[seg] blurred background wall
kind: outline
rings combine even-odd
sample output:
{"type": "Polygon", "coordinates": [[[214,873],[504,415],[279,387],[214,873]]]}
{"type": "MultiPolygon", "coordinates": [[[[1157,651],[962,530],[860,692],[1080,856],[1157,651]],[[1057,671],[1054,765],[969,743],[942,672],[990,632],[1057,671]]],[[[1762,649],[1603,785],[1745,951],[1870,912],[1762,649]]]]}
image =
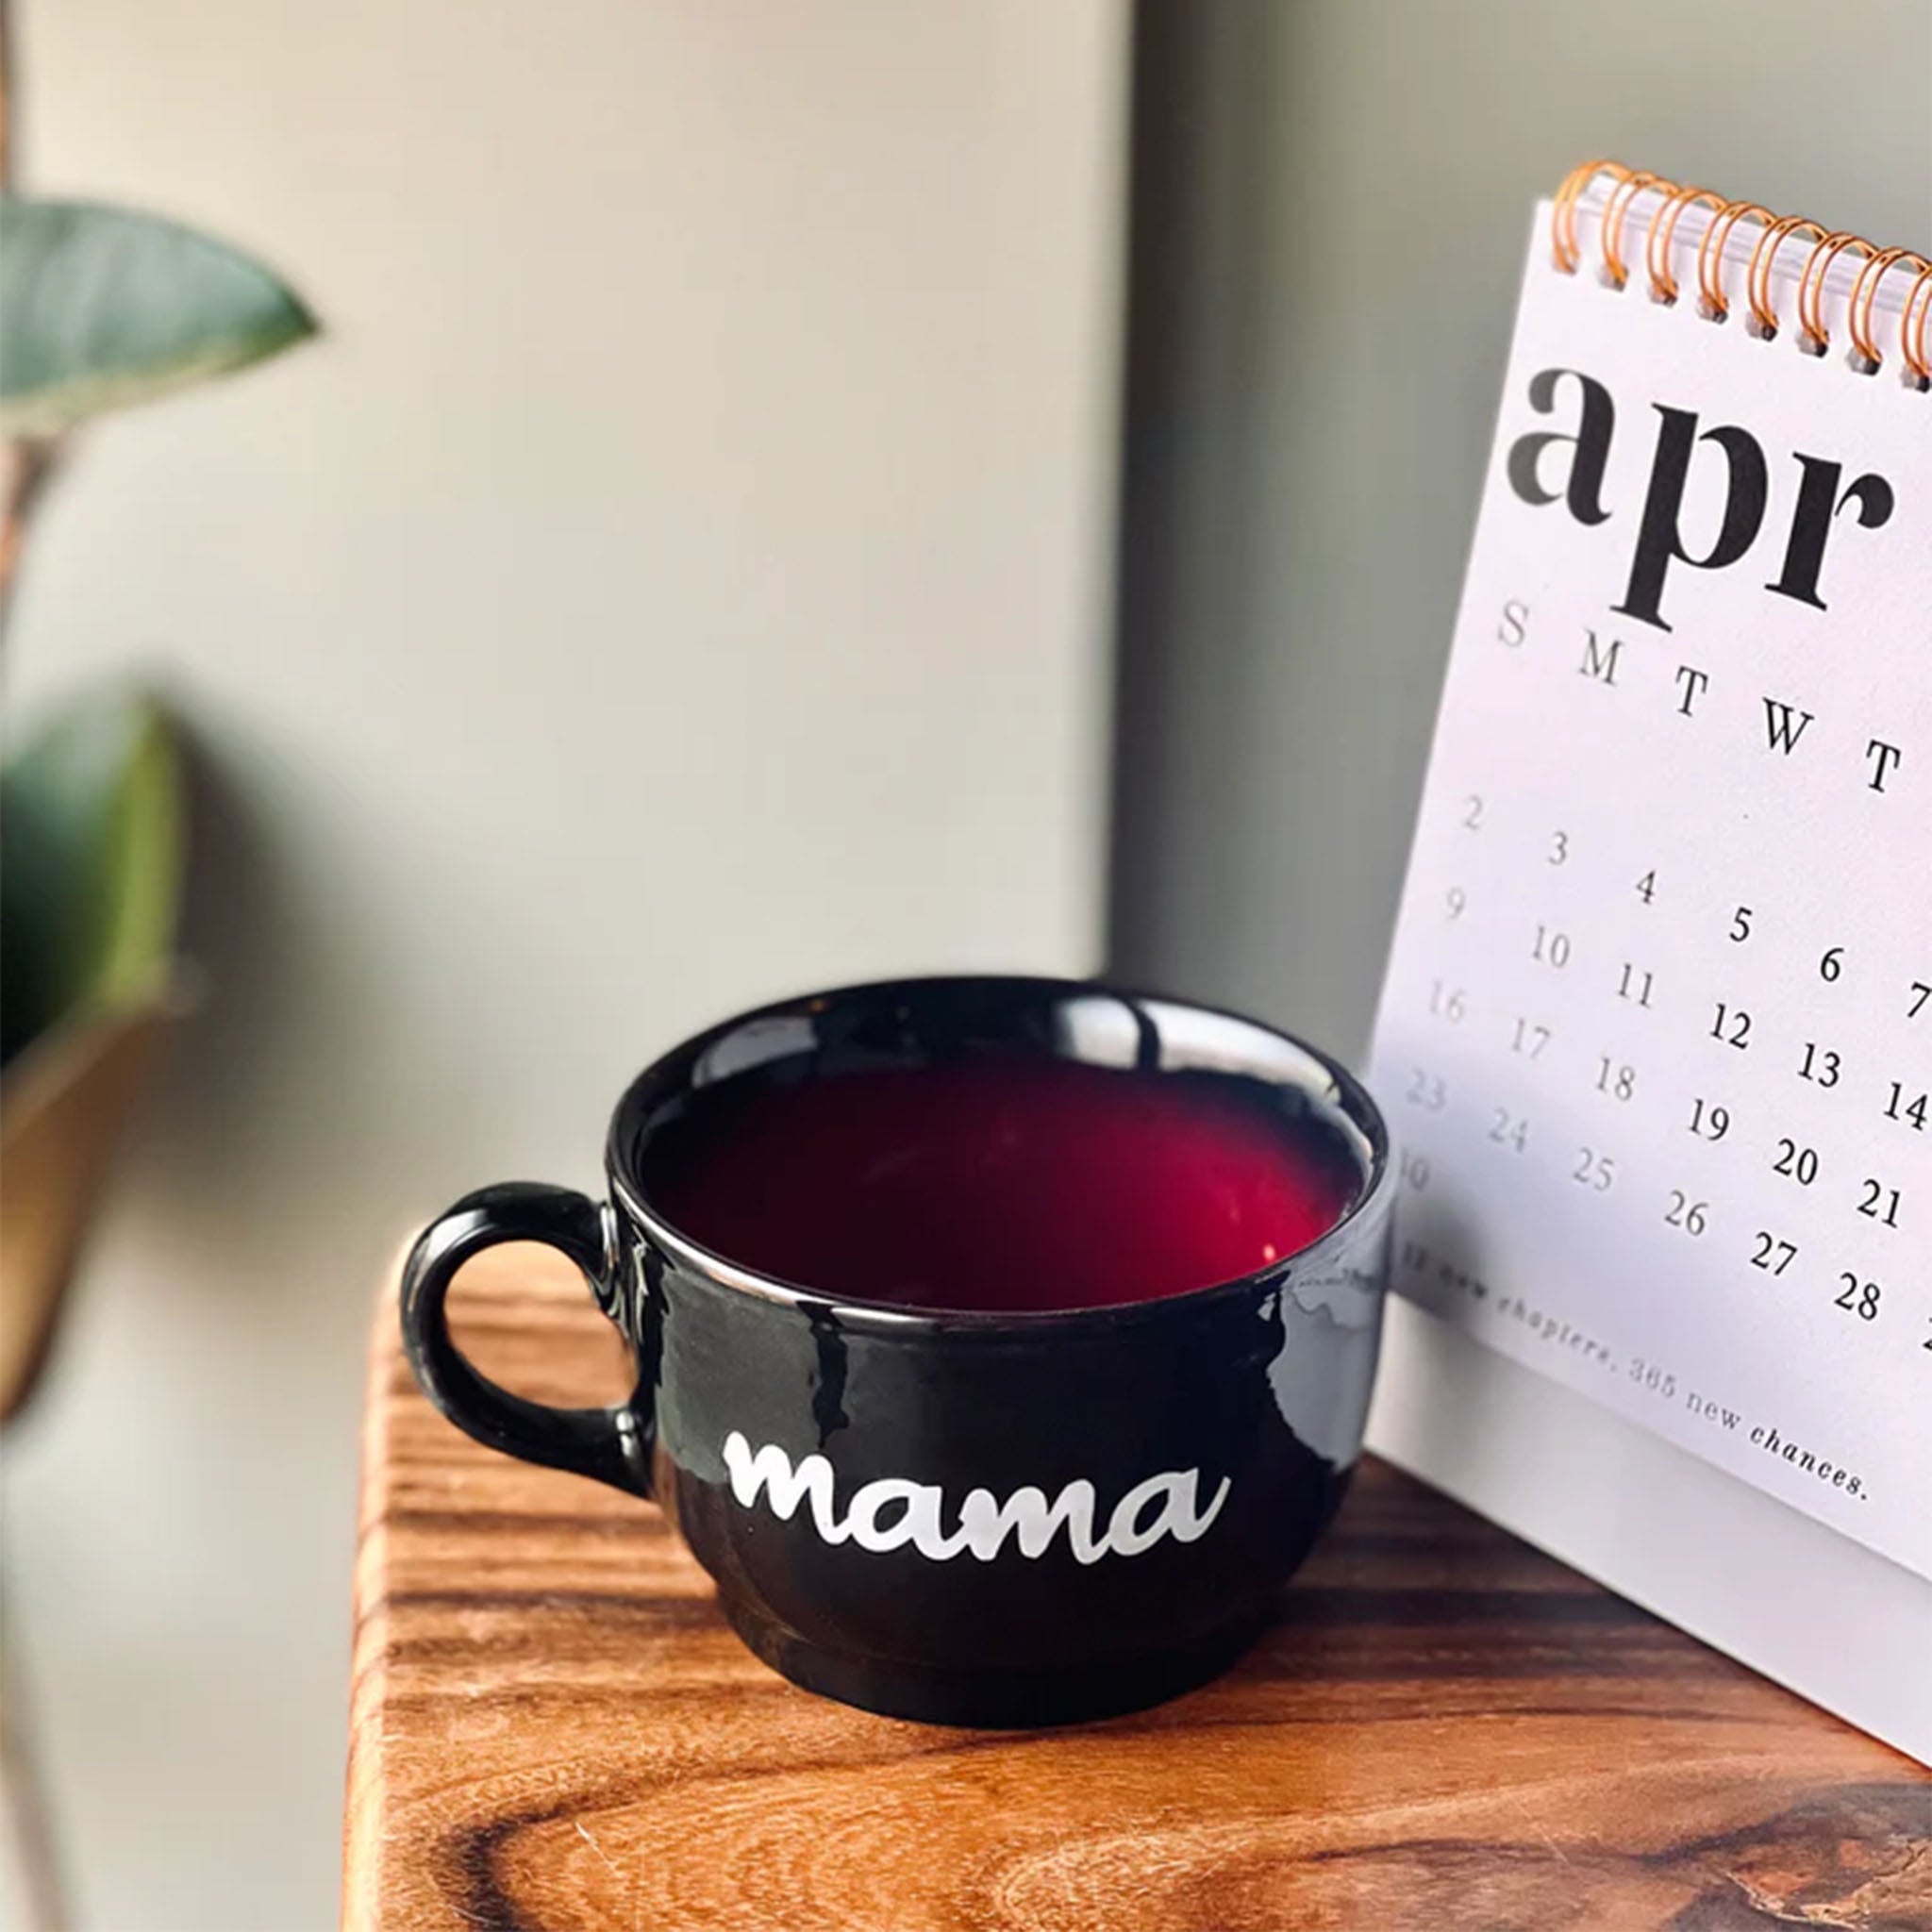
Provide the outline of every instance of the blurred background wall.
{"type": "Polygon", "coordinates": [[[32,0],[19,16],[25,185],[174,211],[267,256],[310,298],[328,334],[283,364],[103,425],[83,440],[33,535],[7,676],[9,729],[87,679],[150,675],[184,716],[206,767],[192,938],[208,982],[96,1243],[56,1367],[6,1453],[8,1588],[85,1927],[283,1932],[335,1923],[361,1354],[378,1282],[408,1228],[471,1184],[518,1174],[592,1182],[606,1113],[629,1072],[700,1023],[771,994],[890,972],[976,964],[1090,971],[1099,958],[1126,20],[1108,0],[901,7],[885,0],[558,0],[539,8],[485,0],[32,0]]]}
{"type": "Polygon", "coordinates": [[[1603,155],[1923,251],[1932,244],[1932,0],[1874,0],[1837,12],[1797,0],[1146,0],[1137,12],[1132,320],[1123,528],[1121,708],[1114,821],[1113,958],[1129,977],[1241,1005],[1357,1054],[1371,1026],[1493,421],[1533,207],[1575,163],[1603,155]]]}

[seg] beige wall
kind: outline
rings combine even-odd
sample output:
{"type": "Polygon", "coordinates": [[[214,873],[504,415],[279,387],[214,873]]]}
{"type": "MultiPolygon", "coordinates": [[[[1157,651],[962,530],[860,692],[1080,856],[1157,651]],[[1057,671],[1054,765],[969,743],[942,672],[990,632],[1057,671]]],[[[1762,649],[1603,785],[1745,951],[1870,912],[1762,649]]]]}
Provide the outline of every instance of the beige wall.
{"type": "Polygon", "coordinates": [[[123,196],[191,217],[273,255],[326,317],[329,340],[272,369],[99,428],[51,502],[30,559],[8,675],[9,722],[90,677],[151,673],[192,724],[209,773],[195,931],[209,991],[133,1160],[40,1410],[7,1450],[9,1580],[89,1927],[264,1932],[330,1924],[334,1909],[360,1345],[377,1276],[407,1227],[465,1186],[512,1174],[590,1181],[608,1105],[634,1067],[706,1018],[808,983],[966,963],[1090,970],[1098,954],[1125,22],[1112,0],[974,0],[974,5],[477,0],[33,0],[22,19],[29,179],[44,191],[123,196]]]}
{"type": "Polygon", "coordinates": [[[1876,0],[1838,11],[1794,0],[1198,0],[1143,8],[1130,493],[1124,537],[1123,731],[1116,819],[1115,958],[1134,976],[1246,1006],[1355,1053],[1371,1024],[1491,428],[1531,208],[1577,161],[1607,155],[1923,250],[1932,245],[1932,3],[1876,0]]]}

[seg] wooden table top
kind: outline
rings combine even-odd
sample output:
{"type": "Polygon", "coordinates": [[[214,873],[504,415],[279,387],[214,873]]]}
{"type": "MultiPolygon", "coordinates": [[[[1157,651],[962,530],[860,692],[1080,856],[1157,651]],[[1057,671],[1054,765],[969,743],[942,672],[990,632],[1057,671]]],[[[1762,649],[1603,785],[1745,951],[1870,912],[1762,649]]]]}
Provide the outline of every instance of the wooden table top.
{"type": "MultiPolygon", "coordinates": [[[[1366,1464],[1338,1522],[1298,1579],[1284,1622],[1230,1676],[1142,1715],[1043,1734],[958,1732],[874,1717],[797,1691],[753,1658],[724,1625],[706,1578],[650,1507],[598,1485],[492,1456],[435,1417],[410,1383],[386,1301],[375,1332],[367,1419],[346,1830],[345,1924],[357,1932],[564,1932],[564,1927],[748,1932],[1266,1932],[1673,1927],[1685,1932],[1800,1926],[1893,1932],[1932,1927],[1932,1775],[1384,1466],[1366,1464]]],[[[471,1264],[451,1301],[458,1333],[482,1366],[527,1394],[572,1404],[611,1398],[623,1386],[616,1339],[569,1270],[539,1249],[502,1249],[471,1264]]]]}

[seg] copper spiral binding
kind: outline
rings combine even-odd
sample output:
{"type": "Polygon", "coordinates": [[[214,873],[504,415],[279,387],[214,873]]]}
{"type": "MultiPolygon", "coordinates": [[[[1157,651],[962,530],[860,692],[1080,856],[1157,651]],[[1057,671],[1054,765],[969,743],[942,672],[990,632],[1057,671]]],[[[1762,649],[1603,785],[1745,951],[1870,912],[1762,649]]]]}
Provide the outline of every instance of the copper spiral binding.
{"type": "Polygon", "coordinates": [[[1821,242],[1828,239],[1825,230],[1804,216],[1785,216],[1766,225],[1755,246],[1746,273],[1746,297],[1762,339],[1769,341],[1778,333],[1776,313],[1771,305],[1771,278],[1778,251],[1789,237],[1802,228],[1821,242]]]}
{"type": "Polygon", "coordinates": [[[1613,188],[1604,213],[1601,239],[1604,271],[1611,285],[1620,290],[1627,283],[1628,274],[1622,253],[1623,228],[1631,204],[1645,188],[1657,187],[1668,197],[1674,186],[1649,171],[1630,174],[1613,188]]]}
{"type": "Polygon", "coordinates": [[[1901,320],[1901,353],[1921,388],[1932,386],[1932,357],[1928,357],[1926,337],[1928,316],[1932,316],[1932,264],[1924,268],[1907,297],[1901,320]],[[1916,329],[1912,325],[1916,315],[1916,329]]]}
{"type": "Polygon", "coordinates": [[[1875,370],[1882,362],[1883,351],[1872,332],[1873,307],[1879,282],[1893,265],[1902,262],[1918,267],[1923,273],[1932,268],[1924,258],[1908,250],[1897,246],[1876,253],[1862,263],[1848,302],[1847,331],[1854,348],[1864,363],[1875,370]]]}
{"type": "Polygon", "coordinates": [[[1742,276],[1742,291],[1753,333],[1768,341],[1780,334],[1774,285],[1780,251],[1793,239],[1810,243],[1797,276],[1791,320],[1799,348],[1817,357],[1832,345],[1824,310],[1828,280],[1840,257],[1850,252],[1859,262],[1848,301],[1844,329],[1851,366],[1868,375],[1883,368],[1893,349],[1909,387],[1932,391],[1932,352],[1926,340],[1932,324],[1932,260],[1905,247],[1881,249],[1852,231],[1831,231],[1804,216],[1776,216],[1761,205],[1597,158],[1573,170],[1557,190],[1551,215],[1552,262],[1561,274],[1577,274],[1584,260],[1577,218],[1584,199],[1606,179],[1609,185],[1601,210],[1598,242],[1602,281],[1619,291],[1629,285],[1631,263],[1624,241],[1633,205],[1646,192],[1659,197],[1641,238],[1645,281],[1652,300],[1674,305],[1683,291],[1672,260],[1679,222],[1691,208],[1709,210],[1694,260],[1700,315],[1718,324],[1729,318],[1736,291],[1724,288],[1727,251],[1740,224],[1751,224],[1757,232],[1742,276]],[[1890,275],[1916,274],[1904,300],[1893,342],[1889,319],[1881,324],[1876,311],[1880,290],[1890,275]]]}
{"type": "Polygon", "coordinates": [[[1553,209],[1553,248],[1556,265],[1563,274],[1574,273],[1580,260],[1580,249],[1575,231],[1576,202],[1599,174],[1608,173],[1616,182],[1627,179],[1631,171],[1613,161],[1596,158],[1572,171],[1557,191],[1553,209]]]}
{"type": "Polygon", "coordinates": [[[1829,337],[1822,313],[1824,280],[1839,255],[1848,248],[1857,248],[1867,263],[1880,252],[1869,242],[1846,231],[1840,231],[1815,245],[1801,274],[1798,289],[1798,308],[1802,345],[1821,356],[1828,348],[1829,337]]]}
{"type": "Polygon", "coordinates": [[[1732,232],[1740,220],[1754,218],[1766,226],[1775,219],[1768,208],[1752,202],[1727,203],[1708,226],[1699,244],[1698,274],[1701,297],[1706,314],[1714,321],[1725,321],[1731,306],[1722,285],[1723,257],[1732,232]]]}
{"type": "Polygon", "coordinates": [[[1670,247],[1679,218],[1688,207],[1707,204],[1720,216],[1727,206],[1723,196],[1704,188],[1680,188],[1668,196],[1650,224],[1645,242],[1645,261],[1654,298],[1672,305],[1678,297],[1678,284],[1670,266],[1670,247]]]}

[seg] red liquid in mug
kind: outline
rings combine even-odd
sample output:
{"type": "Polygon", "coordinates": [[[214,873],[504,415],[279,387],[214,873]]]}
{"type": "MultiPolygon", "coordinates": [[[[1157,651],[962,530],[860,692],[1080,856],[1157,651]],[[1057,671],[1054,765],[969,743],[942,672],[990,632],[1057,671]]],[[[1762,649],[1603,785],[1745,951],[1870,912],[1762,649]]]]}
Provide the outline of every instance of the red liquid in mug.
{"type": "Polygon", "coordinates": [[[646,1165],[651,1201],[672,1224],[717,1254],[783,1281],[833,1295],[925,1309],[1025,1311],[1086,1308],[1158,1299],[1240,1277],[1306,1247],[1337,1223],[1358,1193],[1358,1170],[1334,1130],[1257,1082],[1209,1074],[1145,1074],[1061,1060],[992,1058],[859,1073],[788,1085],[732,1080],[696,1093],[687,1118],[656,1133],[646,1165]]]}

